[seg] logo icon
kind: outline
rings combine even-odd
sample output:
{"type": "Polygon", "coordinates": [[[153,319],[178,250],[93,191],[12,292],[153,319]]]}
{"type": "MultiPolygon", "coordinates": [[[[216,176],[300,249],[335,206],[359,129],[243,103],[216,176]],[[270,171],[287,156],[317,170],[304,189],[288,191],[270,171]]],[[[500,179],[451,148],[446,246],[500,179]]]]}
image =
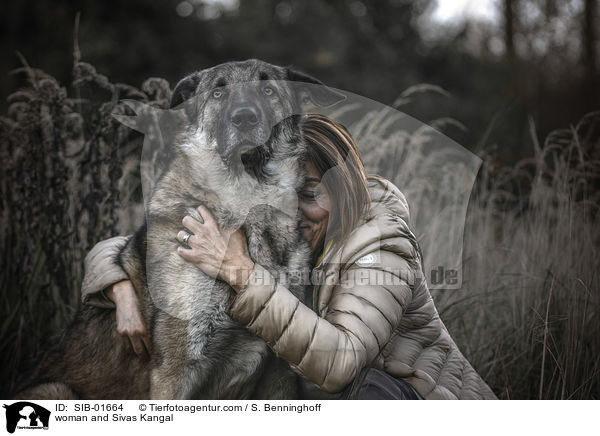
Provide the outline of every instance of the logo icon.
{"type": "Polygon", "coordinates": [[[14,433],[16,428],[23,429],[48,429],[50,416],[51,412],[43,407],[31,402],[22,401],[9,405],[2,405],[6,410],[6,428],[9,433],[14,433]]]}
{"type": "Polygon", "coordinates": [[[372,253],[371,253],[362,257],[356,261],[357,264],[361,266],[368,266],[373,265],[376,261],[376,255],[372,253]]]}

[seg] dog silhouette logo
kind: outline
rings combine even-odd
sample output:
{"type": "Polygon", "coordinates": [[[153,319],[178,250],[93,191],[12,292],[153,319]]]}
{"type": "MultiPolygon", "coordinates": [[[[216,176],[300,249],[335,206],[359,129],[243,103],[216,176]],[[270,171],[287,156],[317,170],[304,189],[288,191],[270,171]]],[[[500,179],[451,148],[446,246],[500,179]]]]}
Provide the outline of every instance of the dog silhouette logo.
{"type": "Polygon", "coordinates": [[[43,407],[31,402],[22,401],[9,405],[2,405],[6,410],[6,428],[9,433],[14,433],[16,428],[23,429],[48,429],[50,416],[51,412],[43,407]]]}

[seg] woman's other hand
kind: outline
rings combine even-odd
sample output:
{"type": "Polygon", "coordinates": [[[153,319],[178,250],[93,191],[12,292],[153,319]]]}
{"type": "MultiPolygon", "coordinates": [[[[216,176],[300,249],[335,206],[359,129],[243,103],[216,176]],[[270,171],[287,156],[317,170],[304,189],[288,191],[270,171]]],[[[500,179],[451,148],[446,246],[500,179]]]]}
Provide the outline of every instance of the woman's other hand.
{"type": "Polygon", "coordinates": [[[139,300],[130,280],[124,280],[113,285],[106,290],[106,296],[114,302],[116,306],[116,312],[117,330],[121,337],[125,346],[129,351],[133,351],[139,356],[149,357],[151,350],[149,334],[141,315],[139,300]]]}
{"type": "MultiPolygon", "coordinates": [[[[191,232],[186,244],[191,248],[178,247],[177,252],[182,258],[198,267],[209,276],[219,279],[229,284],[238,293],[248,279],[254,267],[254,263],[249,256],[246,237],[242,229],[232,230],[220,229],[212,213],[202,205],[197,208],[205,223],[200,223],[190,216],[183,217],[182,223],[191,232]]],[[[177,239],[183,243],[186,232],[181,230],[177,235],[177,239]]]]}

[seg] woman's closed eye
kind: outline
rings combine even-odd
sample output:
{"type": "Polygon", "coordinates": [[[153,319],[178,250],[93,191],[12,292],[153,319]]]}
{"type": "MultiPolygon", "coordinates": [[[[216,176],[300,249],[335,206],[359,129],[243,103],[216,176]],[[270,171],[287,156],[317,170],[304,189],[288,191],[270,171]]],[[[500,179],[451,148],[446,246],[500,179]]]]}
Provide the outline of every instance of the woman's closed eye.
{"type": "Polygon", "coordinates": [[[320,193],[319,191],[307,190],[303,190],[299,192],[299,196],[306,200],[315,200],[319,197],[320,193]]]}

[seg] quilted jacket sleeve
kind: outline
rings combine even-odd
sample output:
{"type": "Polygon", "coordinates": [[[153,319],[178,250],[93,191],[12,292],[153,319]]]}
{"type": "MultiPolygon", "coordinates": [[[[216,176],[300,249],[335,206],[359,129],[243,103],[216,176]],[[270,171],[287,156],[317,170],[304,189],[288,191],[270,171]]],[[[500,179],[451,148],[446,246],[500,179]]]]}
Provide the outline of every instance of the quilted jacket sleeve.
{"type": "Polygon", "coordinates": [[[269,344],[278,356],[288,361],[294,370],[329,393],[343,390],[358,374],[364,366],[374,366],[382,350],[398,329],[402,315],[411,301],[415,267],[416,252],[405,238],[396,234],[376,244],[364,247],[352,256],[352,260],[341,269],[339,282],[333,289],[324,319],[302,303],[285,287],[275,282],[274,278],[261,265],[256,265],[245,287],[235,298],[230,309],[231,316],[269,344]]]}
{"type": "Polygon", "coordinates": [[[103,308],[115,308],[114,303],[105,297],[103,291],[108,287],[118,282],[129,278],[124,270],[113,261],[119,252],[126,244],[130,236],[117,236],[97,243],[87,255],[84,261],[84,277],[82,285],[82,303],[85,304],[103,308]]]}

